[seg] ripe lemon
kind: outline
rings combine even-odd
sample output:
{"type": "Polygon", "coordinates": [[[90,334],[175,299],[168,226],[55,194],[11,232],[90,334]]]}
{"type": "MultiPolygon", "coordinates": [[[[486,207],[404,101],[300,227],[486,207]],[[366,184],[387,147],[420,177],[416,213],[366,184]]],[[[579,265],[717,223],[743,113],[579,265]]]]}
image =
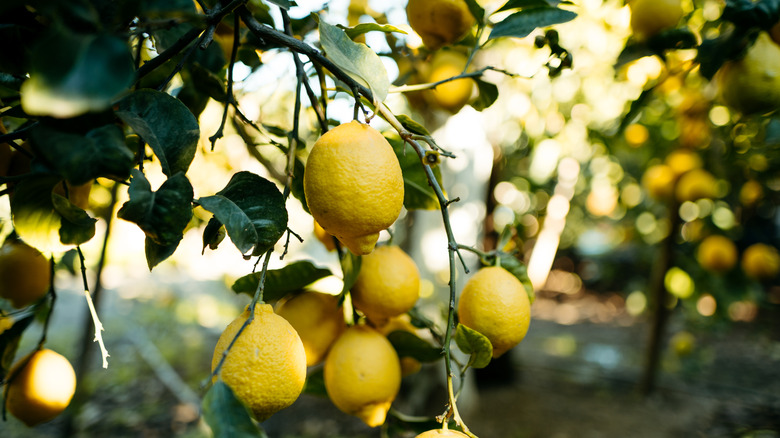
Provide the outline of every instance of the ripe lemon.
{"type": "Polygon", "coordinates": [[[730,107],[745,114],[761,114],[773,111],[780,107],[780,47],[770,37],[766,32],[761,32],[753,45],[748,50],[744,58],[738,60],[725,63],[718,72],[717,79],[720,94],[724,102],[730,107]]]}
{"type": "Polygon", "coordinates": [[[696,257],[700,265],[706,270],[716,272],[724,272],[730,270],[736,263],[738,255],[736,245],[729,238],[719,235],[712,235],[704,239],[699,245],[696,257]]]}
{"type": "Polygon", "coordinates": [[[631,14],[630,24],[634,35],[640,39],[645,39],[657,34],[662,31],[667,29],[676,27],[683,15],[683,11],[680,0],[630,0],[628,4],[631,14]]]}
{"type": "Polygon", "coordinates": [[[328,251],[333,251],[336,249],[336,245],[333,239],[333,236],[326,231],[314,220],[313,232],[318,241],[322,243],[328,251]]]}
{"type": "Polygon", "coordinates": [[[466,283],[461,293],[458,305],[458,313],[460,323],[479,332],[488,338],[493,346],[493,357],[497,358],[522,341],[528,331],[530,320],[530,302],[527,294],[521,282],[513,275],[501,267],[488,267],[479,270],[466,283]]]}
{"type": "MultiPolygon", "coordinates": [[[[66,185],[68,190],[67,197],[70,202],[81,209],[86,210],[89,206],[89,198],[93,184],[90,182],[83,184],[74,186],[66,182],[66,185]]],[[[58,183],[53,187],[53,192],[61,196],[65,197],[65,190],[62,183],[58,183]]]]}
{"type": "MultiPolygon", "coordinates": [[[[379,332],[386,336],[396,331],[405,331],[417,335],[418,330],[411,322],[408,314],[404,314],[399,316],[391,318],[387,323],[378,328],[379,332]]],[[[400,357],[401,370],[404,377],[419,372],[422,366],[418,360],[412,357],[400,357]]]]}
{"type": "Polygon", "coordinates": [[[338,337],[346,328],[343,311],[339,305],[337,296],[311,291],[305,291],[286,300],[280,304],[276,313],[287,320],[297,332],[301,339],[306,353],[307,366],[313,366],[323,361],[329,349],[338,337]]]}
{"type": "Polygon", "coordinates": [[[682,202],[687,201],[695,201],[704,198],[717,198],[717,181],[711,173],[703,169],[694,169],[680,176],[675,189],[675,195],[678,201],[682,202]]]}
{"type": "Polygon", "coordinates": [[[402,250],[396,246],[381,246],[368,255],[363,256],[359,274],[351,290],[352,302],[355,308],[364,313],[368,319],[377,324],[383,324],[390,318],[407,312],[413,308],[419,297],[420,279],[417,267],[413,260],[402,250]]]}
{"type": "Polygon", "coordinates": [[[38,250],[22,242],[11,242],[0,247],[0,297],[9,300],[14,307],[19,308],[25,307],[39,300],[49,291],[51,279],[50,263],[38,250]]]}
{"type": "Polygon", "coordinates": [[[427,47],[432,50],[436,50],[444,46],[449,45],[463,38],[473,25],[475,21],[464,0],[409,0],[406,9],[408,21],[413,30],[418,33],[427,47]]]}
{"type": "Polygon", "coordinates": [[[642,185],[645,189],[650,197],[657,200],[663,200],[671,198],[674,192],[675,178],[675,174],[671,167],[665,164],[657,164],[648,168],[643,175],[641,181],[642,185]]]}
{"type": "Polygon", "coordinates": [[[304,188],[307,204],[311,213],[324,230],[335,236],[354,254],[365,255],[373,250],[381,230],[388,228],[397,218],[403,205],[404,187],[400,165],[389,143],[379,132],[367,125],[354,121],[341,125],[327,132],[316,141],[311,150],[304,173],[304,188]]]}
{"type": "Polygon", "coordinates": [[[76,384],[76,375],[69,361],[61,355],[49,349],[37,350],[21,359],[12,367],[9,373],[11,380],[6,387],[5,394],[7,398],[6,407],[9,412],[30,427],[51,420],[60,414],[69,404],[75,392],[76,384]]]}
{"type": "Polygon", "coordinates": [[[466,437],[468,436],[458,431],[446,429],[434,429],[421,433],[414,438],[453,438],[466,437]]]}
{"type": "Polygon", "coordinates": [[[375,427],[384,423],[388,411],[399,390],[401,381],[401,370],[397,354],[388,340],[374,329],[364,325],[356,325],[346,330],[331,348],[324,365],[324,382],[329,397],[336,407],[348,414],[356,416],[365,422],[369,427],[375,427]]]}
{"type": "Polygon", "coordinates": [[[775,277],[780,271],[780,255],[775,247],[761,243],[757,243],[750,246],[745,250],[742,257],[741,266],[745,274],[750,277],[758,279],[770,279],[775,277]]]}
{"type": "MultiPolygon", "coordinates": [[[[303,388],[306,376],[306,358],[303,343],[294,328],[282,317],[274,313],[272,307],[266,304],[258,304],[255,308],[255,319],[246,327],[230,350],[221,368],[219,375],[241,401],[249,408],[256,420],[263,421],[278,411],[291,405],[299,396],[303,388]]],[[[248,305],[240,316],[231,322],[223,332],[216,345],[212,361],[212,371],[216,368],[225,350],[249,316],[248,305]]]]}
{"type": "MultiPolygon", "coordinates": [[[[432,104],[454,113],[458,112],[463,106],[467,104],[471,97],[474,83],[471,79],[464,78],[443,83],[431,90],[427,90],[424,97],[432,104]]],[[[459,52],[450,50],[444,50],[436,53],[431,60],[431,66],[430,73],[427,78],[427,82],[433,83],[460,75],[464,71],[468,59],[465,55],[459,52]]]]}

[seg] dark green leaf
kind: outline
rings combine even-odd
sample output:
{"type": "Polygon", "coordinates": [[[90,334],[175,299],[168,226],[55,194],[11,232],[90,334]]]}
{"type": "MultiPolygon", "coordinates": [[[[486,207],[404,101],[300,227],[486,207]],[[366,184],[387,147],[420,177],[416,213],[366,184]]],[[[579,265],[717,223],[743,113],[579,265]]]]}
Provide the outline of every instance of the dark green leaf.
{"type": "Polygon", "coordinates": [[[382,102],[387,96],[390,84],[386,69],[379,56],[374,51],[364,44],[356,43],[349,38],[345,32],[337,27],[320,20],[319,28],[320,34],[320,41],[327,57],[358,82],[371,90],[377,102],[382,102]]]}
{"type": "Polygon", "coordinates": [[[197,90],[219,102],[224,103],[226,98],[226,86],[223,78],[203,67],[198,64],[194,64],[189,69],[193,85],[197,90]]]}
{"type": "Polygon", "coordinates": [[[398,330],[387,335],[387,338],[391,343],[400,357],[410,357],[422,362],[433,362],[443,357],[443,350],[432,345],[408,331],[398,330]]]}
{"type": "Polygon", "coordinates": [[[117,213],[118,217],[137,224],[152,241],[158,245],[168,247],[180,241],[184,231],[192,216],[192,204],[193,190],[191,184],[184,174],[178,173],[164,182],[156,192],[152,191],[149,182],[141,172],[133,169],[133,176],[128,192],[130,198],[117,213]]]}
{"type": "Polygon", "coordinates": [[[61,249],[60,234],[62,219],[60,214],[54,207],[52,196],[52,190],[56,184],[61,183],[61,177],[57,175],[43,174],[38,174],[20,181],[14,188],[14,193],[10,201],[13,222],[16,233],[24,240],[44,253],[61,249]]]}
{"type": "Polygon", "coordinates": [[[252,255],[258,255],[264,253],[274,245],[282,236],[286,230],[288,217],[283,195],[274,184],[264,178],[250,172],[243,171],[234,174],[226,187],[216,194],[227,198],[235,204],[248,216],[255,228],[258,237],[252,255]]]}
{"type": "Polygon", "coordinates": [[[306,200],[303,184],[303,176],[305,168],[302,160],[297,157],[295,158],[293,176],[291,184],[291,192],[295,198],[299,200],[303,209],[308,213],[310,213],[306,200]]]}
{"type": "Polygon", "coordinates": [[[266,0],[269,2],[275,4],[280,7],[286,10],[289,10],[292,5],[292,3],[288,0],[266,0]]]}
{"type": "Polygon", "coordinates": [[[430,136],[429,131],[425,127],[414,120],[410,117],[403,114],[401,114],[396,116],[401,123],[403,127],[412,133],[425,136],[430,136]]]}
{"type": "Polygon", "coordinates": [[[341,294],[342,299],[346,293],[354,286],[361,268],[362,260],[361,256],[354,255],[351,251],[345,251],[343,255],[340,259],[340,263],[343,276],[343,285],[341,294]]]}
{"type": "Polygon", "coordinates": [[[471,104],[477,111],[481,111],[491,106],[497,99],[499,95],[498,87],[494,84],[475,78],[474,81],[476,82],[479,92],[478,96],[471,104]]]}
{"type": "Polygon", "coordinates": [[[576,17],[576,13],[566,10],[550,7],[522,10],[511,15],[495,25],[490,34],[489,39],[493,39],[501,37],[511,37],[524,38],[537,28],[541,27],[545,27],[570,21],[576,17]]]}
{"type": "Polygon", "coordinates": [[[204,229],[203,236],[203,251],[207,247],[213,250],[217,249],[219,245],[224,239],[226,233],[220,221],[213,216],[209,221],[204,229]]]}
{"type": "Polygon", "coordinates": [[[541,8],[554,7],[560,4],[573,4],[569,1],[553,0],[510,0],[500,8],[496,12],[514,9],[519,9],[523,8],[527,9],[534,8],[541,8]]]}
{"type": "Polygon", "coordinates": [[[150,271],[160,263],[172,255],[173,255],[179,244],[182,236],[176,241],[165,245],[161,245],[157,243],[148,236],[145,239],[145,254],[150,271]]]}
{"type": "Polygon", "coordinates": [[[218,379],[205,395],[202,404],[204,420],[210,427],[215,438],[257,438],[262,433],[253,421],[247,409],[236,397],[233,392],[222,380],[218,379]]]}
{"type": "Polygon", "coordinates": [[[76,206],[64,197],[52,192],[52,202],[55,209],[61,216],[60,239],[63,244],[79,245],[88,241],[95,235],[95,224],[97,220],[91,217],[82,209],[76,206]]]}
{"type": "Polygon", "coordinates": [[[321,367],[308,374],[305,383],[303,390],[303,393],[322,397],[326,397],[328,396],[326,387],[325,386],[323,368],[321,367]]]}
{"type": "MultiPolygon", "coordinates": [[[[426,172],[420,158],[414,150],[410,147],[405,147],[405,143],[399,137],[388,137],[388,140],[392,146],[400,164],[404,180],[404,205],[406,209],[411,210],[419,209],[432,210],[439,208],[439,202],[433,189],[429,184],[426,172]]],[[[437,181],[441,184],[441,172],[437,165],[432,168],[437,181]]]]}
{"type": "Polygon", "coordinates": [[[227,233],[231,240],[241,253],[245,254],[253,248],[258,239],[257,233],[254,226],[248,216],[234,203],[231,200],[219,195],[204,197],[196,200],[204,209],[214,214],[217,220],[225,226],[227,233]]]}
{"type": "Polygon", "coordinates": [[[190,111],[181,101],[165,93],[147,89],[143,89],[134,92],[121,100],[116,111],[116,115],[135,131],[145,142],[149,144],[160,161],[164,173],[169,177],[179,172],[186,173],[194,157],[199,137],[199,126],[197,121],[190,111]]]}
{"type": "Polygon", "coordinates": [[[458,323],[456,330],[455,337],[456,344],[461,351],[470,355],[469,366],[475,368],[484,368],[489,364],[492,358],[492,345],[486,337],[477,331],[458,323]]]}
{"type": "Polygon", "coordinates": [[[366,33],[373,31],[378,31],[386,33],[394,33],[408,34],[403,30],[391,25],[383,25],[375,23],[362,23],[350,28],[343,28],[349,38],[353,40],[357,37],[366,33]]]}
{"type": "MultiPolygon", "coordinates": [[[[3,381],[14,362],[14,358],[22,335],[28,326],[33,322],[35,315],[31,313],[15,321],[11,327],[0,334],[0,381],[3,381]]],[[[9,315],[4,318],[10,318],[9,315]]]]}
{"type": "Polygon", "coordinates": [[[528,296],[531,303],[533,303],[535,299],[535,294],[533,286],[527,273],[527,266],[523,263],[515,256],[511,254],[503,252],[499,252],[498,254],[500,266],[516,277],[522,284],[528,296]]]}
{"type": "MultiPolygon", "coordinates": [[[[308,261],[297,261],[279,269],[267,271],[265,280],[263,296],[265,302],[271,302],[279,300],[290,293],[299,291],[310,284],[322,278],[332,275],[329,269],[320,268],[308,261]]],[[[261,275],[260,271],[239,278],[232,286],[233,291],[237,293],[244,293],[253,296],[258,286],[261,275]]]]}
{"type": "Polygon", "coordinates": [[[59,130],[46,123],[41,123],[31,131],[31,142],[40,159],[74,185],[84,184],[99,177],[107,177],[126,180],[134,163],[133,153],[126,147],[121,129],[115,125],[106,125],[91,130],[84,135],[59,130]]]}
{"type": "Polygon", "coordinates": [[[64,31],[60,28],[60,32],[53,32],[44,36],[33,51],[32,60],[32,71],[30,77],[22,86],[22,105],[27,113],[33,115],[49,115],[61,118],[68,118],[92,111],[99,111],[108,108],[116,97],[127,89],[132,83],[134,76],[134,68],[131,54],[125,41],[111,35],[95,34],[76,34],[64,31]]]}

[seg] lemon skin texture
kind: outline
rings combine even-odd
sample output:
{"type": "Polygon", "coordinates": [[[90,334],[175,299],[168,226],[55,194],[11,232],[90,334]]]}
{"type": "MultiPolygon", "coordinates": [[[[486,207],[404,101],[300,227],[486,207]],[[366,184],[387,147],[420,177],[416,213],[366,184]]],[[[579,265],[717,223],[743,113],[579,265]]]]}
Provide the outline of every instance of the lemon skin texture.
{"type": "Polygon", "coordinates": [[[753,45],[748,50],[744,58],[739,60],[726,62],[718,72],[716,77],[722,99],[728,106],[744,114],[761,114],[768,113],[780,108],[780,47],[770,37],[766,32],[761,32],[753,45]]]}
{"type": "Polygon", "coordinates": [[[744,273],[749,277],[762,280],[775,278],[780,271],[780,255],[775,247],[761,243],[750,245],[743,253],[741,264],[744,273]]]}
{"type": "Polygon", "coordinates": [[[409,24],[420,36],[427,47],[432,50],[436,50],[444,46],[449,45],[463,38],[473,25],[475,21],[464,0],[408,0],[406,11],[409,24]]]}
{"type": "MultiPolygon", "coordinates": [[[[219,372],[219,376],[232,390],[236,396],[250,411],[257,421],[263,421],[278,411],[291,405],[299,396],[303,388],[306,376],[306,358],[303,343],[294,328],[282,317],[274,313],[272,307],[266,304],[258,304],[255,308],[255,319],[246,327],[230,350],[219,372]]],[[[221,335],[216,345],[212,361],[212,371],[216,368],[225,350],[249,316],[249,306],[242,313],[228,325],[221,335]]]]}
{"type": "Polygon", "coordinates": [[[412,259],[402,250],[396,246],[382,246],[362,258],[360,271],[351,291],[352,300],[354,307],[364,313],[369,320],[380,325],[385,323],[392,317],[400,315],[412,309],[419,298],[420,280],[418,268],[412,259]]]}
{"type": "Polygon", "coordinates": [[[304,173],[304,192],[310,212],[323,229],[334,236],[356,255],[364,255],[372,252],[380,232],[394,223],[400,213],[403,204],[404,192],[403,178],[400,166],[391,146],[379,132],[367,125],[354,121],[341,125],[325,133],[315,143],[310,152],[304,173]]]}
{"type": "Polygon", "coordinates": [[[488,267],[480,270],[467,281],[461,293],[458,305],[458,312],[460,323],[481,333],[489,339],[493,347],[493,357],[497,358],[522,341],[528,330],[530,322],[530,302],[526,291],[521,282],[514,276],[503,268],[497,267],[488,267]]]}
{"type": "Polygon", "coordinates": [[[371,427],[376,427],[384,423],[388,411],[400,388],[401,378],[401,370],[398,356],[390,343],[383,335],[367,325],[357,325],[347,329],[331,348],[324,365],[324,380],[328,395],[333,404],[343,412],[358,417],[371,427]]]}
{"type": "Polygon", "coordinates": [[[713,272],[726,272],[734,267],[737,261],[738,253],[736,246],[731,240],[723,236],[717,235],[713,235],[704,239],[699,245],[696,258],[700,265],[706,270],[713,272]]]}
{"type": "Polygon", "coordinates": [[[338,298],[332,295],[311,291],[305,291],[281,303],[277,310],[277,314],[287,320],[295,329],[301,338],[306,354],[307,366],[312,366],[322,362],[331,346],[342,332],[346,329],[343,310],[338,304],[338,298]]]}
{"type": "Polygon", "coordinates": [[[10,301],[12,306],[19,308],[25,307],[39,300],[49,291],[51,280],[50,262],[36,249],[22,242],[13,242],[0,246],[0,296],[10,301]]]}
{"type": "Polygon", "coordinates": [[[414,438],[455,438],[466,437],[468,436],[458,431],[452,430],[434,429],[421,433],[414,438]]]}
{"type": "Polygon", "coordinates": [[[49,349],[37,350],[18,361],[11,369],[9,373],[11,380],[6,387],[5,393],[7,411],[30,427],[49,421],[59,415],[69,404],[75,392],[76,386],[76,375],[69,361],[63,356],[49,349]]]}
{"type": "Polygon", "coordinates": [[[630,25],[635,36],[639,39],[645,39],[655,35],[664,30],[676,27],[683,15],[683,11],[680,0],[630,0],[629,7],[631,14],[630,25]]]}

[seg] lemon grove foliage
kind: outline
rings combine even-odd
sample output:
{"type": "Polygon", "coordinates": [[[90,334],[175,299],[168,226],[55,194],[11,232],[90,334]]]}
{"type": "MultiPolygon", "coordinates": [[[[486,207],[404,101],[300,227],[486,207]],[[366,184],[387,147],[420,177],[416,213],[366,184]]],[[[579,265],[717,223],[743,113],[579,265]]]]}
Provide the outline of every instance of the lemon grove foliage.
{"type": "MultiPolygon", "coordinates": [[[[533,294],[518,242],[535,236],[550,195],[566,198],[570,220],[559,236],[562,251],[572,251],[581,226],[606,222],[645,245],[658,245],[652,274],[641,275],[655,318],[649,344],[645,383],[651,386],[670,292],[680,299],[708,298],[725,304],[735,300],[722,277],[749,285],[742,295],[761,294],[780,270],[774,234],[750,234],[775,212],[777,157],[770,152],[780,143],[780,124],[770,115],[778,109],[777,43],[767,34],[780,19],[779,1],[654,1],[606,2],[602,5],[554,0],[411,0],[398,6],[410,27],[392,21],[365,2],[351,2],[347,27],[327,13],[295,15],[300,7],[290,0],[7,1],[0,5],[0,32],[9,48],[0,55],[0,180],[10,204],[11,226],[0,256],[0,278],[8,307],[25,307],[0,334],[0,378],[6,387],[4,409],[29,424],[46,421],[67,406],[71,395],[52,397],[51,415],[31,419],[22,410],[35,396],[24,363],[44,353],[45,333],[33,353],[11,369],[20,338],[38,313],[46,321],[55,307],[56,292],[43,272],[28,286],[13,271],[40,271],[74,249],[85,271],[81,245],[95,238],[97,220],[115,217],[137,225],[145,237],[145,258],[150,271],[175,254],[188,227],[200,228],[204,252],[230,243],[255,266],[231,288],[252,297],[251,305],[224,331],[214,351],[211,384],[203,399],[203,415],[216,436],[258,435],[257,423],[294,402],[304,389],[315,393],[318,381],[338,409],[376,427],[391,421],[390,407],[399,390],[404,365],[443,361],[448,394],[441,427],[418,436],[475,436],[457,410],[456,373],[485,366],[520,342],[528,330],[533,294]],[[514,135],[500,140],[494,200],[524,215],[507,221],[494,249],[456,240],[448,210],[456,201],[443,186],[440,164],[460,159],[438,145],[431,131],[437,122],[467,106],[488,113],[505,94],[527,96],[512,111],[490,113],[514,135]],[[378,242],[381,232],[395,225],[403,210],[439,210],[447,241],[437,256],[449,262],[449,294],[439,326],[413,311],[419,290],[416,262],[390,243],[378,242]],[[574,44],[585,53],[592,50],[582,36],[567,37],[564,29],[578,17],[628,23],[633,33],[610,45],[615,61],[599,59],[618,84],[628,82],[638,92],[619,101],[603,84],[576,76],[574,44]],[[239,73],[261,75],[273,67],[269,57],[285,53],[296,91],[289,98],[289,122],[246,116],[239,73]],[[222,139],[228,129],[236,132],[266,171],[236,170],[217,190],[201,191],[191,168],[195,158],[232,145],[222,139]],[[290,202],[298,202],[320,227],[317,238],[337,250],[341,273],[301,260],[268,270],[271,255],[283,256],[301,237],[289,226],[290,202]],[[332,274],[344,280],[341,293],[326,300],[303,289],[332,274]],[[92,187],[127,194],[120,208],[83,202],[92,187]],[[549,85],[556,77],[573,92],[559,104],[524,87],[549,85]],[[199,147],[209,101],[221,104],[219,122],[205,147],[199,147]],[[544,56],[534,74],[522,75],[519,56],[544,56]],[[328,333],[314,332],[299,312],[328,320],[328,333]],[[281,166],[256,150],[259,143],[279,152],[281,166]],[[481,267],[467,267],[462,261],[465,250],[478,254],[481,267]],[[28,245],[26,266],[14,267],[23,257],[4,257],[22,247],[28,245]],[[409,104],[396,110],[388,96],[403,92],[409,104]],[[522,117],[539,119],[544,106],[550,115],[540,130],[522,117]],[[518,176],[519,163],[538,160],[541,164],[518,176]],[[464,365],[452,359],[454,347],[470,357],[464,365]],[[693,274],[697,289],[674,287],[693,274]],[[559,180],[571,183],[556,191],[553,174],[560,163],[559,180]],[[462,286],[459,270],[478,271],[462,286]],[[553,153],[553,166],[544,172],[544,153],[553,153]],[[414,326],[392,325],[405,314],[414,326]],[[399,71],[392,79],[385,66],[392,63],[399,71]],[[385,49],[364,43],[379,37],[385,49]],[[512,204],[525,198],[533,209],[512,204]],[[324,359],[322,370],[306,370],[324,359]],[[268,303],[280,302],[276,314],[268,303]]],[[[85,274],[81,275],[106,366],[108,358],[85,274]]],[[[578,250],[595,258],[607,255],[583,243],[578,250]]]]}

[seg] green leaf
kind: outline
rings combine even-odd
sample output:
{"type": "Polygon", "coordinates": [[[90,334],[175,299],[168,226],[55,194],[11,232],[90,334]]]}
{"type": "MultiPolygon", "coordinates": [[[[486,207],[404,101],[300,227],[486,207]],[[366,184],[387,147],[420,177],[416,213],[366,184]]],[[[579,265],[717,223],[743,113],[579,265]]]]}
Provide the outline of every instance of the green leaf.
{"type": "Polygon", "coordinates": [[[535,294],[533,286],[527,273],[527,266],[523,263],[514,255],[504,252],[499,252],[498,254],[500,266],[516,277],[522,284],[528,296],[531,304],[535,299],[535,294]]]}
{"type": "Polygon", "coordinates": [[[361,268],[362,260],[361,256],[354,255],[351,251],[345,251],[343,255],[340,259],[340,263],[343,277],[343,285],[341,293],[341,298],[354,286],[361,268]]]}
{"type": "MultiPolygon", "coordinates": [[[[35,314],[31,313],[15,321],[11,327],[0,334],[0,381],[3,381],[14,362],[15,355],[22,335],[25,330],[35,320],[35,314]]],[[[4,318],[10,318],[9,315],[4,318]]]]}
{"type": "MultiPolygon", "coordinates": [[[[399,137],[386,137],[392,146],[401,167],[404,180],[404,207],[408,210],[434,210],[439,208],[439,202],[433,189],[429,184],[424,167],[417,153],[410,147],[405,147],[405,144],[399,137]]],[[[432,168],[432,169],[437,180],[441,186],[441,172],[437,165],[432,168]]]]}
{"type": "Polygon", "coordinates": [[[156,243],[154,240],[147,236],[145,239],[145,255],[147,260],[147,264],[150,271],[160,263],[172,255],[173,255],[181,239],[178,241],[163,245],[156,243]]]}
{"type": "Polygon", "coordinates": [[[82,209],[76,206],[64,197],[52,192],[52,202],[55,209],[61,216],[60,239],[63,244],[79,245],[88,241],[95,235],[95,224],[97,220],[91,217],[82,209]]]}
{"type": "Polygon", "coordinates": [[[36,46],[31,56],[32,64],[30,77],[22,86],[22,105],[26,113],[33,115],[69,118],[92,111],[99,111],[110,107],[114,99],[132,84],[134,77],[134,67],[131,54],[125,40],[106,34],[78,34],[67,32],[60,27],[58,32],[52,32],[43,37],[36,46]]]}
{"type": "Polygon", "coordinates": [[[321,20],[319,25],[320,41],[327,57],[359,83],[370,89],[374,96],[375,103],[379,103],[385,100],[389,91],[390,83],[386,70],[379,56],[365,44],[357,43],[351,40],[344,31],[321,20]]]}
{"type": "Polygon", "coordinates": [[[391,343],[400,357],[410,357],[422,362],[433,362],[443,357],[443,349],[433,346],[427,342],[408,331],[398,330],[387,335],[387,338],[391,343]]]}
{"type": "MultiPolygon", "coordinates": [[[[13,195],[10,201],[13,222],[16,233],[29,244],[44,252],[57,251],[61,250],[63,232],[62,228],[64,220],[55,207],[52,192],[53,188],[62,181],[61,176],[48,174],[34,174],[15,185],[13,195]]],[[[68,229],[66,224],[65,237],[70,239],[72,235],[72,230],[68,229]]]]}
{"type": "Polygon", "coordinates": [[[376,23],[361,23],[353,27],[349,27],[337,26],[343,28],[349,38],[353,40],[359,36],[372,31],[378,31],[386,33],[396,33],[407,34],[407,32],[399,28],[392,25],[384,24],[384,25],[376,23]]]}
{"type": "Polygon", "coordinates": [[[247,409],[236,397],[233,392],[222,380],[218,379],[204,396],[202,405],[204,420],[210,427],[215,438],[257,438],[262,433],[253,421],[247,409]]]}
{"type": "Polygon", "coordinates": [[[492,105],[497,99],[499,95],[498,87],[495,84],[474,78],[475,83],[476,82],[479,92],[478,96],[471,104],[472,107],[478,111],[482,111],[492,105]]]}
{"type": "Polygon", "coordinates": [[[323,397],[328,397],[327,391],[324,380],[324,375],[323,368],[321,367],[308,374],[305,383],[304,387],[302,392],[311,395],[323,397]]]}
{"type": "Polygon", "coordinates": [[[576,17],[576,13],[566,10],[550,7],[545,7],[541,8],[537,8],[522,10],[511,15],[495,25],[490,33],[489,40],[504,37],[512,37],[523,38],[527,36],[538,27],[545,27],[570,21],[576,17]]]}
{"type": "Polygon", "coordinates": [[[182,102],[166,93],[147,89],[143,89],[134,92],[121,100],[115,113],[121,119],[137,133],[145,142],[149,144],[160,162],[165,175],[170,177],[178,172],[186,173],[194,157],[200,135],[198,122],[190,111],[182,102]]]}
{"type": "MultiPolygon", "coordinates": [[[[117,216],[125,220],[136,223],[153,242],[160,246],[167,247],[178,243],[181,239],[184,231],[192,216],[192,206],[193,190],[191,184],[184,174],[178,173],[164,182],[156,192],[152,191],[149,182],[141,172],[133,169],[133,176],[128,191],[129,199],[118,212],[117,216]]],[[[172,253],[169,247],[166,251],[172,253]]],[[[162,254],[157,251],[153,254],[162,254]]]]}
{"type": "Polygon", "coordinates": [[[477,331],[458,323],[456,330],[455,340],[458,347],[462,352],[471,356],[469,360],[469,366],[475,368],[484,368],[489,364],[492,358],[492,345],[486,337],[477,331]]]}
{"type": "MultiPolygon", "coordinates": [[[[266,273],[263,296],[264,301],[269,302],[277,301],[290,293],[299,291],[310,284],[322,278],[333,275],[327,268],[319,268],[309,261],[297,261],[286,266],[280,269],[272,270],[268,270],[266,273]]],[[[262,272],[256,272],[239,278],[232,286],[233,291],[237,293],[243,293],[253,296],[258,286],[262,272]]]]}
{"type": "Polygon", "coordinates": [[[204,209],[212,213],[219,222],[225,226],[227,233],[231,240],[241,253],[245,254],[253,248],[258,239],[257,232],[249,217],[234,203],[231,200],[219,195],[204,197],[196,200],[204,209]]]}
{"type": "Polygon", "coordinates": [[[465,0],[471,14],[475,19],[479,26],[484,26],[485,14],[485,9],[475,0],[465,0]]]}
{"type": "Polygon", "coordinates": [[[252,254],[257,255],[264,253],[274,245],[282,236],[286,230],[288,217],[283,195],[274,184],[264,178],[250,172],[242,171],[233,175],[227,185],[216,194],[232,201],[251,221],[254,226],[257,236],[252,254]]]}
{"type": "Polygon", "coordinates": [[[526,8],[524,9],[537,8],[541,8],[554,7],[560,4],[573,4],[569,1],[553,0],[509,0],[509,1],[496,11],[499,12],[514,9],[526,8]]]}
{"type": "Polygon", "coordinates": [[[38,157],[51,168],[59,173],[74,186],[86,183],[100,177],[107,177],[117,179],[126,179],[129,175],[134,163],[133,153],[126,147],[124,135],[119,127],[113,124],[101,126],[89,131],[84,135],[61,130],[43,121],[31,131],[31,140],[33,149],[37,152],[38,157]]]}
{"type": "Polygon", "coordinates": [[[296,156],[294,164],[293,177],[291,183],[291,192],[295,198],[299,200],[303,209],[308,213],[310,213],[306,201],[305,192],[303,184],[303,178],[305,167],[302,160],[296,156]]]}
{"type": "Polygon", "coordinates": [[[414,120],[410,117],[401,113],[400,115],[395,116],[401,123],[403,127],[412,133],[425,136],[432,136],[429,132],[425,127],[414,120]]]}

